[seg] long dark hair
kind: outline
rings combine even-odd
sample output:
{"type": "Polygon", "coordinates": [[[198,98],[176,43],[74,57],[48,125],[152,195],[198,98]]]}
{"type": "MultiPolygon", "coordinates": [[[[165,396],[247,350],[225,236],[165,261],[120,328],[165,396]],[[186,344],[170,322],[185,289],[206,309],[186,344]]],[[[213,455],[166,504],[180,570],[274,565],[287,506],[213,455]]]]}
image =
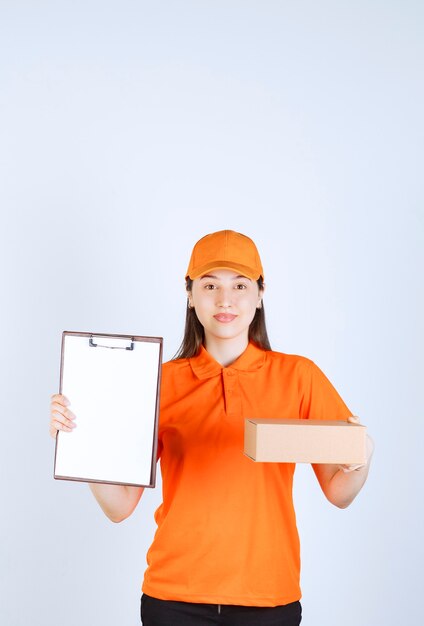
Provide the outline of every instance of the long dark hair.
{"type": "MultiPolygon", "coordinates": [[[[187,299],[187,304],[185,326],[183,340],[177,352],[172,360],[183,358],[190,358],[197,355],[201,346],[204,342],[204,329],[197,317],[194,308],[189,308],[187,299]]],[[[253,342],[259,347],[265,350],[271,350],[265,322],[265,311],[262,303],[261,309],[256,309],[255,315],[249,327],[248,335],[249,341],[253,342]]],[[[190,278],[186,278],[186,291],[191,293],[193,281],[190,278]]],[[[262,291],[264,287],[264,283],[262,277],[257,280],[258,288],[262,291]]]]}

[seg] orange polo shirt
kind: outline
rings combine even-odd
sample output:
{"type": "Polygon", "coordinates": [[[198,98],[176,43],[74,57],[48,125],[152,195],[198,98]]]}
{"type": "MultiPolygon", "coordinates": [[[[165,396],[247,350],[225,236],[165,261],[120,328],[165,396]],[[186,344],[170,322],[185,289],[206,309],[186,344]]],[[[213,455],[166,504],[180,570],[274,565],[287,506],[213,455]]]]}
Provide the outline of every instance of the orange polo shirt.
{"type": "Polygon", "coordinates": [[[304,357],[261,350],[251,342],[244,353],[230,367],[222,367],[203,347],[196,358],[175,360],[164,364],[163,369],[159,431],[159,451],[163,483],[163,503],[154,514],[158,527],[147,557],[148,566],[143,583],[143,592],[156,598],[192,602],[257,606],[274,606],[300,600],[300,549],[292,498],[293,464],[255,463],[244,455],[244,418],[346,419],[351,413],[327,378],[313,362],[304,357]]]}

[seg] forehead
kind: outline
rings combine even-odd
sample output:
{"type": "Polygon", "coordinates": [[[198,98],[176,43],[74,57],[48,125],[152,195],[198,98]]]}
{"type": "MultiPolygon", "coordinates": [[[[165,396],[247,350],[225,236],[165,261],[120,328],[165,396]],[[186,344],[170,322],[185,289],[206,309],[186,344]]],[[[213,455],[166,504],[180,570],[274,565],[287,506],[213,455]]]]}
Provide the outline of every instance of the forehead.
{"type": "Polygon", "coordinates": [[[232,270],[222,269],[213,269],[198,278],[199,281],[211,279],[216,280],[223,280],[233,281],[242,279],[247,281],[252,282],[251,279],[232,270]]]}

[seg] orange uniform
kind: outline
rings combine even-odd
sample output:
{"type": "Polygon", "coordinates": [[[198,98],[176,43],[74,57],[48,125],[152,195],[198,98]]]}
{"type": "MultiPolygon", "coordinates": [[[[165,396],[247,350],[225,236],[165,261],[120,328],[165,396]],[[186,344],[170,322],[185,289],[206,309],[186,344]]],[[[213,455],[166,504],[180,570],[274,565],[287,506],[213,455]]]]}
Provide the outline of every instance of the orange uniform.
{"type": "Polygon", "coordinates": [[[157,510],[155,516],[158,527],[147,557],[148,564],[143,585],[143,592],[159,599],[218,604],[232,604],[254,606],[274,606],[300,600],[300,552],[292,495],[294,464],[255,463],[244,455],[244,418],[346,419],[351,413],[332,385],[317,366],[307,358],[263,350],[250,343],[244,353],[229,367],[222,367],[203,347],[197,357],[167,362],[163,367],[159,437],[159,452],[163,482],[163,503],[157,510]]]}

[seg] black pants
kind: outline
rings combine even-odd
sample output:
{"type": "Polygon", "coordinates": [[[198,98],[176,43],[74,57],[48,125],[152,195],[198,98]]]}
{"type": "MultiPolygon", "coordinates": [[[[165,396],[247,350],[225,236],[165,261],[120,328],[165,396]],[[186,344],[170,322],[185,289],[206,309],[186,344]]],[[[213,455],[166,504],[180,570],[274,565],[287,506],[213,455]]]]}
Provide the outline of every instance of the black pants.
{"type": "Polygon", "coordinates": [[[258,607],[227,605],[206,604],[159,600],[143,593],[141,600],[141,618],[143,626],[207,626],[211,625],[222,626],[299,626],[302,612],[300,602],[296,602],[275,607],[258,607]]]}

